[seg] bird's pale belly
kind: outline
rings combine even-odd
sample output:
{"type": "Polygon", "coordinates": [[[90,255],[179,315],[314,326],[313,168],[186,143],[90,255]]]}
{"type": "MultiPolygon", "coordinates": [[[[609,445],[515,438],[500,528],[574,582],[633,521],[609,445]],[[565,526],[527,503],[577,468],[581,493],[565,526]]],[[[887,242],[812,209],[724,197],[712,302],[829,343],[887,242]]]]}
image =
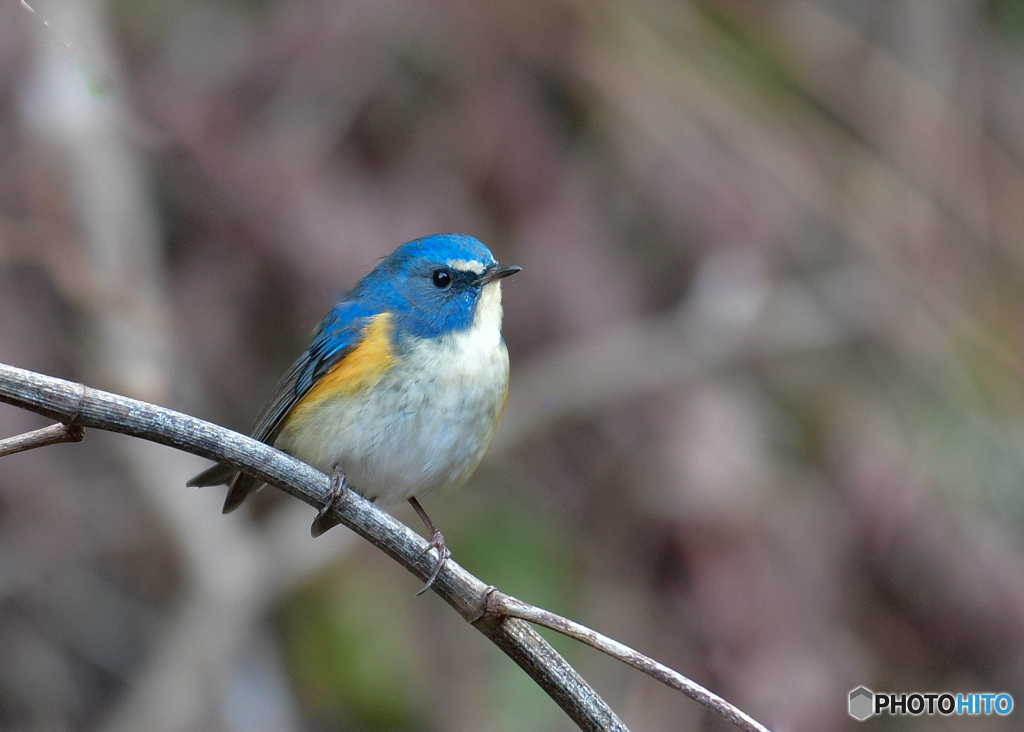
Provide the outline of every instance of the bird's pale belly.
{"type": "Polygon", "coordinates": [[[503,408],[508,386],[508,354],[501,339],[483,344],[466,333],[436,342],[424,342],[405,353],[374,387],[353,394],[325,399],[304,413],[301,419],[287,420],[275,445],[329,475],[336,464],[344,468],[349,485],[364,496],[388,505],[461,485],[477,467],[493,437],[503,408]]]}

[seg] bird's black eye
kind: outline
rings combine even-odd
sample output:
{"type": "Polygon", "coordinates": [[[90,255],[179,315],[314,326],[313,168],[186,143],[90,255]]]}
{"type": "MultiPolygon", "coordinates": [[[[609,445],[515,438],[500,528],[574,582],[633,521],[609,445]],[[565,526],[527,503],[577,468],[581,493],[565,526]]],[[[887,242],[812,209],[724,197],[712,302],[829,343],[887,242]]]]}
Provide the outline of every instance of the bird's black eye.
{"type": "Polygon", "coordinates": [[[432,281],[435,286],[440,289],[446,288],[451,284],[452,278],[449,272],[440,269],[434,271],[432,274],[432,281]]]}

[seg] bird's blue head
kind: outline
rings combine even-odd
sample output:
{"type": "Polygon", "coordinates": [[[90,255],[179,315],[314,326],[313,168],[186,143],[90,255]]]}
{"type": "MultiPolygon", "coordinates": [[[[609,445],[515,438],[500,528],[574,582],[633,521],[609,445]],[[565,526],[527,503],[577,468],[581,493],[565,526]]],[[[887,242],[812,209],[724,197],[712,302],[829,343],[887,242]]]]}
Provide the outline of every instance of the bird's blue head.
{"type": "Polygon", "coordinates": [[[500,307],[499,280],[521,270],[520,266],[499,266],[489,249],[475,238],[457,234],[439,234],[412,241],[399,247],[376,268],[362,279],[350,293],[349,299],[360,301],[380,311],[390,312],[396,317],[400,331],[420,337],[436,338],[446,334],[467,329],[474,325],[480,302],[485,290],[490,290],[497,305],[497,317],[500,325],[500,307]]]}

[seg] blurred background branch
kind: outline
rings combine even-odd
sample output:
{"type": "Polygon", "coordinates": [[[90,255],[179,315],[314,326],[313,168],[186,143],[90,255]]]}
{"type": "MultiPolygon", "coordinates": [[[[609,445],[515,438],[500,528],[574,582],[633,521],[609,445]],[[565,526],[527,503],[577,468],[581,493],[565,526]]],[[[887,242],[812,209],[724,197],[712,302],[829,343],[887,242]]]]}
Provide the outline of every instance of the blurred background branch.
{"type": "MultiPolygon", "coordinates": [[[[447,229],[475,235],[525,272],[504,290],[513,387],[494,449],[468,487],[429,506],[463,565],[514,595],[604,630],[719,692],[773,729],[853,729],[844,704],[851,688],[1024,692],[1024,587],[1014,567],[1024,566],[1022,327],[1024,320],[1024,8],[1018,0],[746,0],[465,3],[406,0],[131,0],[33,3],[35,17],[13,0],[0,7],[0,360],[157,401],[246,431],[271,386],[335,298],[399,242],[447,229]]],[[[20,730],[131,727],[151,707],[172,730],[565,730],[559,710],[429,598],[413,604],[415,582],[334,531],[337,548],[306,539],[307,514],[271,490],[243,514],[216,516],[220,495],[181,487],[198,464],[100,438],[87,450],[61,445],[6,458],[0,481],[0,727],[20,730]]],[[[707,729],[700,708],[604,659],[556,644],[635,730],[707,729]]],[[[45,426],[4,407],[2,437],[45,426]]]]}

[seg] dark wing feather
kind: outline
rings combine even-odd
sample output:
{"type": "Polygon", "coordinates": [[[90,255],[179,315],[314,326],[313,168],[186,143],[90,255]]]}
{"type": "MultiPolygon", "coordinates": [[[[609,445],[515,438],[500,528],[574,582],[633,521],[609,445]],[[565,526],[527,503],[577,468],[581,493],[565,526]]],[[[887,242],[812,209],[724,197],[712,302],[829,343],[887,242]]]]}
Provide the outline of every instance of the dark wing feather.
{"type": "MultiPolygon", "coordinates": [[[[276,439],[288,414],[323,375],[355,349],[362,340],[365,327],[374,313],[355,302],[342,302],[318,326],[308,349],[299,357],[282,378],[259,414],[252,434],[253,438],[272,445],[276,439]]],[[[229,513],[239,506],[249,494],[259,487],[261,481],[227,465],[217,464],[189,480],[187,486],[208,486],[226,483],[230,486],[222,512],[229,513]]]]}

